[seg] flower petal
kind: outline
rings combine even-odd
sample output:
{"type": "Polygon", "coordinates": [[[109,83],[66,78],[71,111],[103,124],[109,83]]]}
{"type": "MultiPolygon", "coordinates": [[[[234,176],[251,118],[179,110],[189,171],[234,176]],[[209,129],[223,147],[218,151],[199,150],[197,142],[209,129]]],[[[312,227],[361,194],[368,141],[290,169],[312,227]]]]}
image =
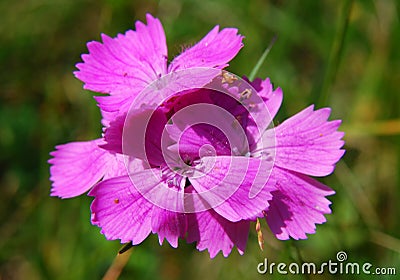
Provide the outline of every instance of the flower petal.
{"type": "Polygon", "coordinates": [[[109,127],[111,122],[113,121],[122,114],[128,111],[134,99],[133,96],[126,94],[116,94],[118,95],[96,96],[92,97],[97,101],[98,108],[99,107],[101,112],[102,118],[101,122],[104,127],[109,127]]]}
{"type": "MultiPolygon", "coordinates": [[[[202,157],[202,165],[197,169],[201,170],[197,172],[189,179],[195,189],[199,194],[200,199],[207,202],[218,214],[231,221],[236,222],[243,219],[249,219],[254,217],[263,210],[268,207],[268,202],[272,197],[271,193],[275,188],[275,182],[269,178],[269,176],[273,163],[258,159],[247,157],[240,157],[219,156],[215,157],[202,157]]],[[[198,201],[194,201],[195,208],[199,209],[197,205],[198,201]]]]}
{"type": "Polygon", "coordinates": [[[105,141],[106,143],[101,147],[112,152],[130,156],[158,166],[164,162],[164,161],[161,149],[161,138],[164,127],[167,122],[165,114],[158,109],[157,110],[142,108],[141,109],[129,112],[128,117],[126,114],[120,115],[110,123],[104,134],[105,141]]]}
{"type": "Polygon", "coordinates": [[[79,71],[74,72],[75,76],[85,83],[84,88],[90,90],[103,93],[110,93],[110,96],[95,97],[99,104],[103,118],[102,123],[106,126],[121,112],[126,112],[134,98],[138,94],[148,85],[155,80],[166,73],[167,61],[167,51],[165,35],[160,21],[147,14],[147,26],[141,22],[136,22],[136,31],[129,30],[125,35],[120,34],[115,38],[111,38],[106,35],[102,34],[103,43],[97,42],[92,42],[88,43],[89,54],[82,55],[83,63],[78,63],[77,67],[79,71]]]}
{"type": "Polygon", "coordinates": [[[259,78],[257,78],[253,81],[249,83],[254,87],[258,94],[263,100],[266,105],[269,112],[270,116],[269,116],[271,120],[275,117],[282,103],[283,97],[283,93],[281,89],[279,88],[273,90],[273,86],[269,78],[263,80],[259,78]]]}
{"type": "Polygon", "coordinates": [[[68,198],[80,195],[86,192],[106,174],[109,166],[115,162],[115,156],[98,146],[103,143],[102,139],[93,140],[93,141],[81,142],[72,142],[67,144],[56,146],[56,150],[50,153],[53,158],[48,161],[51,165],[50,170],[51,175],[50,180],[53,182],[51,192],[51,196],[58,196],[62,198],[68,198]]]}
{"type": "Polygon", "coordinates": [[[312,105],[287,120],[275,128],[275,131],[269,130],[264,134],[267,138],[269,133],[275,134],[276,140],[275,146],[268,147],[265,151],[271,151],[275,153],[275,164],[280,167],[309,175],[314,176],[325,176],[333,172],[335,163],[343,156],[344,150],[340,149],[344,143],[341,139],[345,133],[337,131],[341,121],[339,120],[331,121],[327,121],[330,113],[330,108],[325,108],[314,111],[312,105]]]}
{"type": "MultiPolygon", "coordinates": [[[[226,136],[219,129],[207,124],[203,123],[190,126],[182,131],[181,127],[174,124],[172,125],[168,125],[167,128],[169,135],[172,139],[177,141],[178,143],[171,145],[168,149],[175,152],[175,154],[180,153],[180,157],[184,159],[189,158],[193,159],[198,158],[202,147],[212,146],[214,148],[217,155],[231,155],[231,150],[229,144],[230,144],[226,136]]],[[[214,151],[209,150],[209,154],[214,151]]]]}
{"type": "Polygon", "coordinates": [[[149,84],[160,76],[166,73],[167,49],[165,35],[160,21],[147,14],[147,26],[141,22],[136,22],[136,31],[129,30],[125,35],[120,34],[114,39],[102,34],[103,43],[95,42],[88,43],[89,54],[81,56],[84,62],[76,65],[79,71],[75,72],[76,77],[85,83],[84,88],[98,92],[115,94],[122,93],[133,95],[137,94],[149,84]]]}
{"type": "Polygon", "coordinates": [[[101,228],[101,233],[105,235],[107,239],[111,240],[120,239],[122,243],[132,242],[135,245],[140,243],[148,236],[151,231],[151,214],[154,206],[134,188],[128,175],[105,180],[98,184],[90,191],[89,195],[95,197],[91,205],[92,219],[92,223],[101,228]]]}
{"type": "Polygon", "coordinates": [[[157,233],[159,238],[160,246],[162,243],[164,238],[170,243],[172,247],[177,248],[178,246],[178,239],[179,237],[183,238],[186,233],[187,224],[186,223],[186,218],[185,214],[181,213],[174,212],[163,209],[159,207],[154,207],[152,213],[152,229],[153,233],[157,233]]]}
{"type": "Polygon", "coordinates": [[[231,83],[223,80],[235,77],[222,70],[222,82],[225,94],[215,94],[211,95],[215,105],[220,106],[230,112],[235,118],[235,125],[241,125],[245,131],[247,136],[247,140],[251,150],[258,148],[257,144],[265,131],[271,126],[273,118],[276,114],[282,102],[282,92],[280,88],[273,91],[272,85],[268,79],[264,80],[258,79],[251,83],[246,77],[238,82],[235,80],[231,83]],[[224,77],[226,74],[228,78],[224,77]]]}
{"type": "Polygon", "coordinates": [[[134,158],[130,158],[124,155],[118,154],[114,154],[113,156],[113,160],[111,161],[110,159],[109,164],[107,170],[103,178],[103,180],[104,180],[115,177],[123,176],[128,174],[128,169],[130,173],[135,173],[143,170],[149,168],[149,166],[143,161],[139,159],[134,158]]]}
{"type": "Polygon", "coordinates": [[[278,190],[272,192],[273,196],[268,209],[264,211],[269,227],[278,239],[284,240],[290,237],[296,239],[307,239],[306,234],[315,233],[316,228],[315,224],[320,224],[326,221],[324,214],[332,213],[329,207],[331,203],[325,196],[335,194],[333,190],[319,182],[305,175],[279,168],[274,168],[272,176],[276,178],[277,186],[278,190]]]}
{"type": "Polygon", "coordinates": [[[213,146],[217,155],[230,155],[231,153],[244,155],[249,151],[246,135],[242,127],[236,123],[237,119],[228,111],[220,107],[213,104],[201,103],[197,103],[189,106],[180,110],[174,115],[170,119],[171,124],[166,127],[168,133],[171,139],[176,141],[175,151],[179,148],[179,151],[183,157],[187,156],[193,159],[199,156],[200,148],[206,146],[213,146]]]}
{"type": "Polygon", "coordinates": [[[227,66],[229,61],[235,57],[243,45],[242,42],[243,37],[237,34],[237,29],[231,28],[222,29],[219,33],[219,26],[216,26],[200,41],[197,44],[183,52],[172,61],[168,69],[168,73],[180,69],[185,69],[193,67],[208,67],[223,68],[227,66]]]}
{"type": "Polygon", "coordinates": [[[212,210],[188,214],[187,213],[188,227],[187,243],[197,241],[197,249],[201,251],[208,249],[211,258],[214,258],[221,250],[224,257],[228,256],[232,250],[233,246],[237,246],[238,252],[242,255],[246,247],[250,225],[250,221],[231,222],[225,219],[214,211],[212,210]]]}

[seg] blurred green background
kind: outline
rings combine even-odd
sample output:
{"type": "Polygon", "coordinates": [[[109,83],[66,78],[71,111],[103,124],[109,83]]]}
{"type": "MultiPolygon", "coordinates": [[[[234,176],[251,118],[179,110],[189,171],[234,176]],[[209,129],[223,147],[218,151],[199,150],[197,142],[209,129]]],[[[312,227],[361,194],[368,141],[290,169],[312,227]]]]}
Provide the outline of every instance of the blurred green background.
{"type": "MultiPolygon", "coordinates": [[[[358,1],[247,1],[175,0],[171,1],[83,0],[26,0],[14,1],[0,0],[0,61],[2,68],[0,76],[0,279],[99,279],[106,273],[121,245],[116,241],[107,241],[90,222],[90,198],[86,196],[65,200],[49,197],[49,153],[55,145],[71,141],[97,138],[101,134],[100,115],[90,92],[84,91],[81,82],[72,75],[81,54],[87,52],[86,42],[100,39],[100,32],[113,36],[132,28],[135,20],[144,20],[146,11],[160,18],[165,29],[171,59],[185,47],[196,42],[216,24],[226,27],[237,27],[245,37],[245,46],[227,69],[239,75],[248,75],[275,34],[279,37],[257,76],[268,77],[284,91],[284,102],[277,118],[277,123],[311,104],[333,107],[333,118],[342,118],[347,152],[333,175],[321,180],[337,191],[331,199],[333,214],[328,216],[328,222],[317,227],[317,233],[302,241],[277,241],[262,222],[266,248],[260,252],[253,227],[245,255],[241,256],[235,251],[226,259],[220,254],[211,261],[207,252],[198,252],[193,245],[181,242],[177,250],[166,244],[159,246],[157,238],[151,236],[141,245],[134,249],[119,279],[243,279],[287,279],[279,275],[258,275],[256,267],[266,256],[270,262],[313,261],[317,263],[335,259],[338,251],[347,251],[349,262],[371,262],[375,267],[395,267],[400,275],[400,194],[399,190],[400,156],[400,5],[396,0],[358,1]]],[[[294,276],[292,279],[334,279],[331,275],[317,276],[294,276]]],[[[365,277],[337,275],[335,279],[356,279],[365,277]]],[[[379,276],[379,279],[400,279],[393,276],[379,276]]]]}

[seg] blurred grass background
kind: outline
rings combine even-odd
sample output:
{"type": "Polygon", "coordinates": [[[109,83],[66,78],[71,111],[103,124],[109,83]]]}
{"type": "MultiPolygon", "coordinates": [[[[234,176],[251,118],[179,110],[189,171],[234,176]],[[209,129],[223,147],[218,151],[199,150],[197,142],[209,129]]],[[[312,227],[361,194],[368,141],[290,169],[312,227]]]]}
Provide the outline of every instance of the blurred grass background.
{"type": "MultiPolygon", "coordinates": [[[[277,119],[278,123],[312,103],[333,108],[333,118],[342,118],[347,152],[333,175],[321,180],[338,192],[331,198],[333,214],[328,216],[328,222],[317,227],[317,233],[302,241],[278,241],[269,232],[264,221],[265,250],[260,251],[254,229],[250,235],[245,256],[240,256],[235,251],[226,259],[219,255],[211,261],[207,252],[198,252],[193,245],[182,242],[177,250],[166,244],[160,247],[154,235],[134,249],[121,275],[121,279],[242,279],[266,279],[268,275],[259,275],[255,267],[266,257],[272,262],[314,261],[318,263],[336,259],[336,252],[347,251],[349,262],[371,262],[374,266],[395,267],[400,275],[400,195],[399,191],[400,155],[400,4],[394,0],[315,1],[163,0],[159,1],[107,0],[29,0],[13,1],[1,0],[0,47],[0,123],[0,279],[99,279],[107,271],[121,245],[116,241],[107,241],[90,222],[90,198],[85,196],[67,200],[49,197],[49,153],[55,145],[71,141],[93,139],[100,135],[100,115],[90,92],[84,91],[81,83],[72,74],[81,54],[87,52],[86,41],[99,40],[101,32],[113,36],[132,28],[135,20],[144,20],[146,11],[159,17],[164,25],[171,59],[184,47],[194,43],[216,25],[237,27],[245,37],[245,46],[227,69],[239,75],[248,75],[274,35],[279,37],[257,76],[268,77],[284,91],[284,102],[277,119]]],[[[286,277],[275,274],[267,278],[280,279],[286,277]]],[[[340,276],[344,279],[355,279],[357,276],[340,276]]],[[[334,279],[329,275],[323,275],[324,279],[334,279]]],[[[309,279],[322,279],[311,275],[309,279]]],[[[308,279],[301,276],[292,279],[308,279]]]]}

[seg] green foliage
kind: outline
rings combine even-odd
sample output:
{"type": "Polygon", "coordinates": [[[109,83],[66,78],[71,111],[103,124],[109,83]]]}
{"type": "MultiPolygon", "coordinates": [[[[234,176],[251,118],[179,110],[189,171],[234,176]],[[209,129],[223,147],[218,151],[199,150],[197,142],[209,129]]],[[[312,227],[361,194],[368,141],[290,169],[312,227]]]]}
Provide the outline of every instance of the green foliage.
{"type": "MultiPolygon", "coordinates": [[[[346,251],[351,261],[369,262],[376,266],[395,266],[400,274],[400,205],[399,201],[400,147],[400,38],[399,5],[396,0],[378,1],[289,1],[189,0],[157,1],[32,0],[28,1],[1,1],[2,21],[0,28],[0,83],[1,87],[0,102],[0,279],[98,279],[104,275],[121,246],[117,241],[107,241],[90,222],[90,198],[85,196],[67,200],[49,197],[49,153],[55,145],[75,140],[89,140],[101,134],[100,115],[90,92],[82,90],[82,83],[73,77],[74,66],[86,50],[85,42],[99,39],[100,32],[113,36],[133,27],[134,20],[144,20],[146,11],[160,18],[166,31],[171,58],[203,36],[215,25],[237,27],[245,37],[245,46],[227,69],[239,75],[249,75],[275,34],[279,37],[258,72],[259,77],[270,77],[273,83],[284,90],[284,104],[278,115],[278,123],[310,104],[332,107],[333,117],[343,119],[347,152],[334,174],[322,180],[337,191],[331,199],[333,214],[328,216],[328,222],[317,227],[317,233],[302,241],[278,241],[269,232],[264,221],[265,250],[261,252],[258,247],[256,232],[252,230],[245,255],[240,257],[235,251],[226,259],[219,255],[212,261],[206,252],[197,252],[192,244],[180,243],[179,249],[173,249],[168,245],[159,246],[157,238],[152,236],[134,250],[122,274],[121,279],[215,279],[260,279],[268,276],[257,274],[256,266],[266,257],[273,262],[312,261],[319,262],[335,260],[337,251],[346,251]]],[[[287,279],[280,275],[271,275],[270,279],[287,279]]],[[[335,279],[327,274],[324,279],[335,279]]]]}

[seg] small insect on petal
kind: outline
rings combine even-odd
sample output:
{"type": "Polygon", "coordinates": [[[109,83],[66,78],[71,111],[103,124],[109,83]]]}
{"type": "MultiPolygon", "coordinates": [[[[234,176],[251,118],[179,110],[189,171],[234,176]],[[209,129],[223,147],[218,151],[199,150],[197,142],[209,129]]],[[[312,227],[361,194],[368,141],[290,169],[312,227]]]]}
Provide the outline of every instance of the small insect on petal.
{"type": "Polygon", "coordinates": [[[240,93],[240,100],[248,99],[250,98],[252,94],[252,90],[248,88],[246,89],[240,93]]]}
{"type": "Polygon", "coordinates": [[[114,203],[117,204],[119,203],[119,199],[117,197],[115,200],[114,198],[114,203]]]}
{"type": "Polygon", "coordinates": [[[231,74],[224,70],[223,69],[221,76],[222,74],[222,83],[226,83],[231,84],[235,81],[239,79],[235,76],[231,74]]]}

